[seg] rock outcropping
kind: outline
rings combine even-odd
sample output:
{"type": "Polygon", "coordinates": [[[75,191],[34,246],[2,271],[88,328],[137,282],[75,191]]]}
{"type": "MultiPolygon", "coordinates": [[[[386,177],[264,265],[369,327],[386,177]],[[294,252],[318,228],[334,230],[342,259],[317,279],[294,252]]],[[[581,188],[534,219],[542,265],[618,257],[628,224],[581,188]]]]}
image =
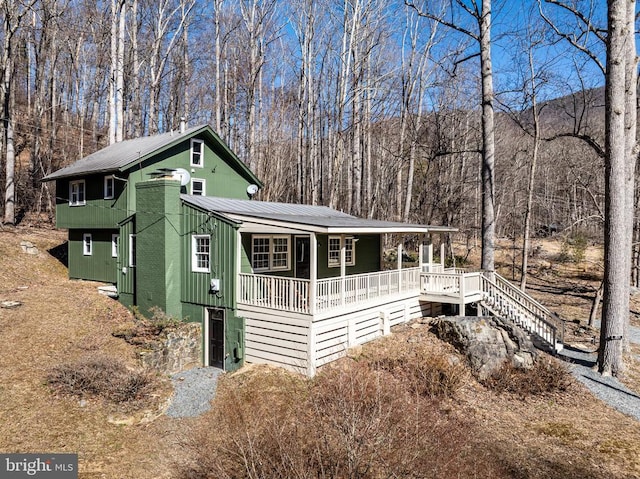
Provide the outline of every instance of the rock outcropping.
{"type": "Polygon", "coordinates": [[[474,374],[480,381],[489,377],[498,370],[508,361],[515,367],[532,368],[538,353],[528,335],[523,331],[507,322],[495,317],[448,317],[437,320],[432,327],[433,332],[441,339],[451,344],[467,358],[474,374]]]}

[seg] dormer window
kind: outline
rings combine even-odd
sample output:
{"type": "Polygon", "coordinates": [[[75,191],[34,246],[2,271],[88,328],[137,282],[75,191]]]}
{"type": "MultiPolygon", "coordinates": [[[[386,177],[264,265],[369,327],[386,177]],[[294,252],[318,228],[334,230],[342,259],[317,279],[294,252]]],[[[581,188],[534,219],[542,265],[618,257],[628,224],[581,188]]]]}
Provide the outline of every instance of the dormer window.
{"type": "Polygon", "coordinates": [[[191,167],[204,167],[204,144],[203,140],[195,139],[191,139],[190,162],[191,167]]]}
{"type": "Polygon", "coordinates": [[[105,176],[104,179],[104,199],[113,199],[114,197],[114,177],[112,176],[105,176]]]}
{"type": "Polygon", "coordinates": [[[85,195],[85,180],[77,180],[69,182],[69,205],[74,206],[81,206],[86,204],[85,195]]]}

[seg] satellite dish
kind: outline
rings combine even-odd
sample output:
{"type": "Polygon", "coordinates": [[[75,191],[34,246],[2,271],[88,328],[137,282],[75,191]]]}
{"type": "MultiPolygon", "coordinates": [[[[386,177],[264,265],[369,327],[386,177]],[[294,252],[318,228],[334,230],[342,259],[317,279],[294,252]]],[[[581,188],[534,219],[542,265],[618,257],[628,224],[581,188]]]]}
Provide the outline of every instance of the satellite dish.
{"type": "Polygon", "coordinates": [[[178,168],[173,172],[172,177],[174,180],[180,181],[181,186],[185,186],[189,184],[191,178],[189,173],[186,169],[182,168],[178,168]]]}
{"type": "Polygon", "coordinates": [[[254,184],[250,184],[247,188],[247,190],[246,190],[249,196],[251,196],[255,195],[258,191],[258,186],[254,184]]]}

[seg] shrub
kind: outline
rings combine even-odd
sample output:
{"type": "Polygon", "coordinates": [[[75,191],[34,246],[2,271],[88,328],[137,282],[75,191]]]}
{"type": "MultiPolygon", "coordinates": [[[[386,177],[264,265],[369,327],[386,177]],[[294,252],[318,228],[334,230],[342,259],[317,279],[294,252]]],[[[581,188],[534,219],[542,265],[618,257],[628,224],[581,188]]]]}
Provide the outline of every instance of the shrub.
{"type": "Polygon", "coordinates": [[[373,368],[390,372],[395,376],[405,378],[408,382],[412,391],[428,398],[453,397],[460,389],[466,385],[469,379],[469,369],[456,357],[443,353],[435,353],[429,350],[427,346],[418,343],[410,348],[405,344],[379,355],[371,360],[373,368]]]}
{"type": "Polygon", "coordinates": [[[265,478],[269,477],[339,479],[390,477],[416,478],[485,477],[505,477],[489,451],[477,449],[472,424],[440,409],[440,403],[414,393],[406,378],[396,377],[387,371],[373,368],[367,362],[344,361],[337,365],[327,367],[312,380],[292,380],[272,373],[258,374],[246,381],[219,389],[212,411],[201,419],[199,429],[190,444],[193,451],[193,463],[179,472],[181,478],[265,478]]]}
{"type": "Polygon", "coordinates": [[[119,329],[113,332],[113,336],[121,338],[131,344],[147,347],[155,342],[158,338],[169,330],[174,329],[184,322],[183,321],[166,314],[163,310],[155,306],[149,309],[151,316],[150,318],[145,317],[135,305],[132,309],[135,323],[131,326],[119,329]]]}
{"type": "Polygon", "coordinates": [[[560,252],[558,256],[558,262],[566,262],[571,261],[577,263],[582,262],[585,258],[588,245],[588,237],[584,232],[578,231],[569,236],[565,237],[562,243],[560,252]]]}
{"type": "Polygon", "coordinates": [[[556,360],[551,358],[542,358],[537,360],[532,369],[518,368],[507,362],[496,372],[483,382],[485,386],[497,392],[509,392],[524,397],[542,395],[557,392],[566,391],[571,383],[571,375],[563,364],[556,360]]]}
{"type": "Polygon", "coordinates": [[[94,397],[103,399],[115,404],[120,404],[140,400],[150,388],[153,379],[148,373],[129,370],[120,360],[107,357],[90,357],[74,363],[64,363],[53,368],[47,377],[47,382],[55,390],[64,395],[79,397],[94,397]]]}

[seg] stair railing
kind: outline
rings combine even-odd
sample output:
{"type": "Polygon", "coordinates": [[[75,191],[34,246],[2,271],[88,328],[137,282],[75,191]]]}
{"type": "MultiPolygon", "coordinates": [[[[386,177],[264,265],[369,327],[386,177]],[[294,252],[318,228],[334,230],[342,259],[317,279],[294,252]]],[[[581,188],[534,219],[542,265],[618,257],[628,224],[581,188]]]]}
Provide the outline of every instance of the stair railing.
{"type": "Polygon", "coordinates": [[[538,336],[551,345],[557,352],[561,347],[564,334],[564,329],[562,321],[544,306],[529,295],[518,288],[495,272],[485,272],[482,276],[482,288],[485,295],[486,307],[503,316],[529,332],[538,336]]]}

